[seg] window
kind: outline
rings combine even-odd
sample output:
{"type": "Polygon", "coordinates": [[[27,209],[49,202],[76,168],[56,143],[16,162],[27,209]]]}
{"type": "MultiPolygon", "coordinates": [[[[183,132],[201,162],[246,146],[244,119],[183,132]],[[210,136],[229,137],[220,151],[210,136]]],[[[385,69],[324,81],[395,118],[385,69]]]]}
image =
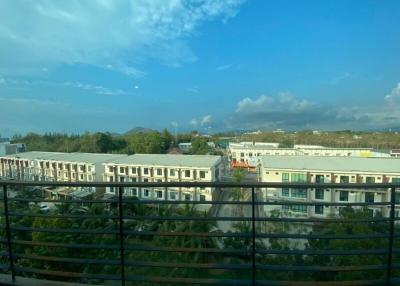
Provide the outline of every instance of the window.
{"type": "Polygon", "coordinates": [[[251,153],[249,153],[249,157],[252,157],[254,155],[251,153]]]}
{"type": "Polygon", "coordinates": [[[282,173],[282,182],[289,182],[289,173],[282,173]]]}
{"type": "Polygon", "coordinates": [[[149,174],[149,169],[148,168],[144,168],[143,171],[144,174],[147,175],[149,174]]]}
{"type": "Polygon", "coordinates": [[[315,214],[323,215],[324,211],[324,206],[322,205],[316,205],[315,208],[315,214]]]}
{"type": "Polygon", "coordinates": [[[185,177],[190,177],[190,170],[185,170],[185,177]]]}
{"type": "Polygon", "coordinates": [[[186,201],[190,201],[191,199],[191,195],[189,194],[184,194],[184,198],[186,201]]]}
{"type": "Polygon", "coordinates": [[[137,180],[137,178],[131,178],[131,182],[136,182],[137,180]]]}
{"type": "Polygon", "coordinates": [[[113,172],[114,171],[114,167],[110,166],[111,167],[108,167],[109,172],[113,172]]]}
{"type": "Polygon", "coordinates": [[[374,193],[372,192],[366,192],[365,195],[365,202],[368,203],[373,203],[374,201],[374,193]]]}
{"type": "Polygon", "coordinates": [[[348,201],[348,191],[340,191],[340,193],[339,200],[342,201],[348,201]]]}
{"type": "Polygon", "coordinates": [[[144,177],[143,182],[149,182],[149,179],[145,178],[144,177]]]}
{"type": "Polygon", "coordinates": [[[162,198],[163,197],[162,192],[163,191],[156,191],[156,194],[157,198],[162,198]]]}
{"type": "Polygon", "coordinates": [[[307,213],[307,206],[303,205],[292,205],[294,206],[283,205],[282,208],[285,211],[290,211],[300,213],[307,213]]]}
{"type": "Polygon", "coordinates": [[[375,183],[375,177],[366,177],[366,183],[375,183]]]}
{"type": "Polygon", "coordinates": [[[158,168],[157,171],[157,176],[161,176],[162,174],[162,169],[158,168]]]}
{"type": "Polygon", "coordinates": [[[287,188],[283,188],[282,191],[282,196],[285,197],[289,197],[290,193],[289,195],[289,189],[287,188]]]}
{"type": "Polygon", "coordinates": [[[306,198],[307,196],[307,190],[305,189],[292,189],[291,192],[291,197],[300,198],[306,198]]]}
{"type": "Polygon", "coordinates": [[[316,183],[324,183],[324,176],[322,175],[316,175],[316,181],[315,179],[316,183]]]}
{"type": "Polygon", "coordinates": [[[340,176],[340,183],[349,183],[349,176],[340,176]]]}
{"type": "Polygon", "coordinates": [[[315,199],[323,200],[324,198],[324,190],[322,189],[316,189],[315,192],[315,199]]]}
{"type": "Polygon", "coordinates": [[[243,157],[244,157],[244,153],[240,153],[240,156],[243,157]]]}
{"type": "Polygon", "coordinates": [[[137,188],[132,188],[132,194],[133,196],[137,196],[137,188]]]}
{"type": "Polygon", "coordinates": [[[207,171],[200,171],[199,174],[200,178],[203,179],[205,178],[206,172],[207,171]]]}
{"type": "Polygon", "coordinates": [[[149,190],[148,189],[144,189],[144,196],[147,197],[149,196],[149,190]]]}
{"type": "Polygon", "coordinates": [[[119,171],[122,175],[123,173],[124,175],[125,171],[124,167],[119,167],[119,171]]]}
{"type": "Polygon", "coordinates": [[[170,176],[175,176],[175,169],[170,169],[170,176]]]}
{"type": "MultiPolygon", "coordinates": [[[[83,180],[84,178],[83,174],[80,175],[80,180],[83,180]]],[[[67,176],[67,175],[66,174],[66,176],[67,176]]]]}
{"type": "Polygon", "coordinates": [[[175,200],[176,198],[176,192],[170,192],[170,198],[171,200],[175,200]]]}
{"type": "Polygon", "coordinates": [[[206,196],[204,195],[200,195],[199,199],[200,197],[200,201],[206,201],[206,196]]]}
{"type": "Polygon", "coordinates": [[[298,173],[292,173],[291,176],[291,181],[294,182],[306,182],[307,180],[306,174],[298,173]]]}
{"type": "Polygon", "coordinates": [[[132,167],[134,168],[131,168],[131,172],[132,174],[136,174],[137,170],[136,171],[136,167],[132,167]]]}

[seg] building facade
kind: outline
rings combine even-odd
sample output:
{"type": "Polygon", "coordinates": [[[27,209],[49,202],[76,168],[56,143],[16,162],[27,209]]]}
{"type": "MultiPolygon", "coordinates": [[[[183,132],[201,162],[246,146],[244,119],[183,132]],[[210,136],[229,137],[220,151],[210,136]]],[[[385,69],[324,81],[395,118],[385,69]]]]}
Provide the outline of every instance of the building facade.
{"type": "Polygon", "coordinates": [[[400,149],[393,149],[390,151],[390,155],[391,157],[400,158],[400,149]]]}
{"type": "MultiPolygon", "coordinates": [[[[262,182],[293,182],[316,183],[381,183],[400,182],[400,163],[397,159],[389,158],[332,157],[292,156],[263,156],[259,158],[257,169],[258,180],[262,182]]],[[[263,200],[268,201],[320,202],[360,203],[369,202],[386,202],[390,201],[390,193],[388,189],[343,189],[313,188],[304,189],[276,188],[267,188],[262,190],[263,200]]],[[[269,213],[272,211],[280,211],[289,215],[322,218],[338,216],[342,207],[334,206],[325,206],[321,205],[309,206],[295,205],[293,206],[264,206],[264,212],[269,213]]],[[[388,206],[370,206],[371,211],[375,212],[379,211],[384,215],[388,215],[388,206]]],[[[400,200],[400,193],[396,193],[396,200],[400,200]]],[[[399,209],[396,209],[396,215],[399,216],[399,209]]]]}
{"type": "Polygon", "coordinates": [[[0,157],[0,176],[4,178],[26,181],[56,181],[73,182],[86,181],[90,182],[95,181],[101,181],[103,177],[103,163],[112,160],[128,156],[127,155],[113,154],[74,153],[44,152],[38,152],[34,151],[5,156],[0,157]]]}
{"type": "Polygon", "coordinates": [[[268,155],[275,156],[299,156],[303,155],[308,156],[339,157],[390,157],[390,154],[378,152],[375,151],[371,148],[332,148],[320,146],[302,145],[296,145],[292,148],[278,148],[279,144],[275,143],[241,142],[243,143],[229,143],[228,154],[230,162],[232,168],[246,168],[252,171],[256,171],[257,162],[259,157],[268,155]]]}
{"type": "Polygon", "coordinates": [[[0,156],[22,153],[22,152],[26,152],[26,148],[25,144],[21,143],[11,143],[9,139],[10,138],[0,138],[0,156]]]}
{"type": "MultiPolygon", "coordinates": [[[[127,157],[111,161],[104,163],[104,181],[111,182],[192,182],[214,182],[219,180],[221,173],[221,157],[208,155],[180,155],[158,154],[136,154],[127,157]]],[[[134,196],[140,199],[181,200],[193,200],[208,201],[212,200],[214,189],[209,187],[202,188],[129,188],[124,190],[124,194],[128,196],[134,196]]],[[[110,195],[114,195],[116,190],[112,188],[107,188],[106,192],[110,195]]]]}

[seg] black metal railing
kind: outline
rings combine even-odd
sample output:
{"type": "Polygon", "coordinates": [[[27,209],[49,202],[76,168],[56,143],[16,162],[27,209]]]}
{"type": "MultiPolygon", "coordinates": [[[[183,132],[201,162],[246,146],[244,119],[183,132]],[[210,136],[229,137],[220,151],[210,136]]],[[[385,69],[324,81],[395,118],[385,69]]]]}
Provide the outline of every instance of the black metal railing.
{"type": "Polygon", "coordinates": [[[98,284],[114,282],[123,285],[151,285],[155,284],[172,285],[180,284],[195,285],[400,285],[400,244],[398,240],[396,209],[396,188],[400,188],[400,183],[354,184],[282,183],[178,182],[148,183],[31,182],[0,181],[3,191],[0,271],[10,276],[10,282],[18,282],[18,277],[34,277],[42,279],[98,284]],[[340,190],[377,190],[387,198],[380,202],[338,202],[306,200],[282,200],[264,196],[266,188],[324,189],[333,192],[340,190]],[[159,200],[138,200],[124,196],[124,188],[214,188],[219,195],[213,201],[159,200]],[[115,197],[110,199],[53,200],[44,198],[26,188],[33,187],[92,187],[100,189],[108,187],[116,189],[115,197]],[[328,217],[310,216],[310,209],[316,206],[327,208],[337,215],[328,217]],[[307,213],[280,210],[283,206],[303,206],[307,213]],[[37,203],[54,203],[54,210],[42,210],[37,207],[37,203]],[[85,205],[80,209],[72,209],[72,205],[85,205]],[[226,195],[235,192],[241,192],[236,196],[226,195]],[[343,208],[343,213],[338,214],[337,208],[343,208]],[[378,211],[371,213],[371,208],[378,211]]]}

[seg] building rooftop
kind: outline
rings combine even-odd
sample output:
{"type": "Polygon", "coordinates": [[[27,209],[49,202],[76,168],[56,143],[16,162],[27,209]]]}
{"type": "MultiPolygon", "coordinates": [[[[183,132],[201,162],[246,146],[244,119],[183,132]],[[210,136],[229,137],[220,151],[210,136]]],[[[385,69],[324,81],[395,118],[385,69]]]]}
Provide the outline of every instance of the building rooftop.
{"type": "Polygon", "coordinates": [[[380,173],[400,173],[400,160],[393,158],[374,158],[352,157],[337,157],[303,156],[259,156],[263,166],[268,168],[281,169],[309,170],[355,172],[353,171],[380,173]]]}
{"type": "Polygon", "coordinates": [[[28,152],[5,156],[11,158],[19,158],[32,160],[36,159],[41,160],[66,161],[67,162],[82,162],[95,164],[117,159],[129,156],[125,154],[109,154],[87,153],[72,153],[50,152],[45,152],[31,151],[33,152],[28,152]]]}
{"type": "Polygon", "coordinates": [[[142,165],[165,166],[170,166],[181,167],[179,166],[192,167],[209,168],[215,165],[221,160],[221,156],[207,155],[183,155],[161,154],[136,154],[127,157],[114,160],[109,162],[110,163],[120,164],[137,165],[142,165]]]}
{"type": "Polygon", "coordinates": [[[49,159],[47,158],[57,155],[62,154],[64,153],[56,152],[48,152],[36,151],[32,151],[30,152],[26,152],[15,154],[5,156],[3,157],[10,158],[17,158],[30,160],[39,159],[49,159]]]}

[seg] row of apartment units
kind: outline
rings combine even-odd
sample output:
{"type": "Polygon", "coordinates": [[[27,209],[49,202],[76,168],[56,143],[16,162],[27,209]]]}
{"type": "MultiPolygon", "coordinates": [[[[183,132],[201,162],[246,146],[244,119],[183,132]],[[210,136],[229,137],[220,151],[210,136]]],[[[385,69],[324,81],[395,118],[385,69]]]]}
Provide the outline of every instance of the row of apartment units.
{"type": "Polygon", "coordinates": [[[296,145],[292,148],[278,148],[279,144],[275,143],[242,142],[240,143],[229,143],[228,154],[232,167],[239,167],[252,169],[254,172],[257,165],[257,161],[260,156],[310,156],[333,157],[390,157],[390,154],[375,151],[371,148],[330,148],[321,146],[301,145],[296,145]]]}
{"type": "MultiPolygon", "coordinates": [[[[261,156],[258,161],[257,170],[258,180],[262,182],[293,182],[316,183],[383,183],[400,182],[400,160],[392,158],[371,158],[349,157],[323,157],[301,156],[261,156]]],[[[366,202],[386,202],[390,201],[390,194],[388,189],[336,189],[312,188],[306,189],[284,188],[266,188],[262,190],[263,199],[267,201],[292,201],[315,202],[347,202],[351,203],[366,202]]],[[[326,217],[339,215],[341,207],[333,206],[307,206],[298,205],[288,207],[284,206],[279,210],[294,215],[313,217],[326,217]]],[[[376,206],[370,208],[373,211],[379,211],[388,216],[388,207],[376,206]]],[[[270,207],[266,206],[263,211],[267,212],[276,211],[279,207],[270,207]]],[[[396,193],[396,200],[400,202],[400,193],[396,193]]],[[[396,215],[399,215],[399,210],[396,210],[396,215]]]]}
{"type": "MultiPolygon", "coordinates": [[[[169,155],[147,154],[138,154],[105,163],[104,181],[111,182],[115,181],[124,182],[192,182],[196,181],[203,182],[211,182],[218,181],[221,174],[221,157],[208,155],[169,155]]],[[[130,195],[145,199],[190,200],[201,200],[208,201],[212,200],[213,188],[156,188],[152,189],[148,188],[130,188],[126,191],[130,195]]],[[[110,194],[114,194],[115,189],[107,188],[106,192],[110,194]]]]}
{"type": "MultiPolygon", "coordinates": [[[[63,153],[49,152],[27,152],[15,155],[0,157],[0,176],[4,178],[10,178],[27,181],[54,181],[77,182],[81,181],[130,182],[168,182],[173,181],[182,182],[199,181],[210,182],[219,180],[221,165],[221,156],[197,155],[138,154],[129,156],[124,154],[63,153]]],[[[195,189],[170,189],[129,188],[123,193],[145,199],[169,199],[212,200],[213,188],[195,189]]],[[[106,187],[105,193],[109,195],[115,194],[115,189],[106,187]]]]}

